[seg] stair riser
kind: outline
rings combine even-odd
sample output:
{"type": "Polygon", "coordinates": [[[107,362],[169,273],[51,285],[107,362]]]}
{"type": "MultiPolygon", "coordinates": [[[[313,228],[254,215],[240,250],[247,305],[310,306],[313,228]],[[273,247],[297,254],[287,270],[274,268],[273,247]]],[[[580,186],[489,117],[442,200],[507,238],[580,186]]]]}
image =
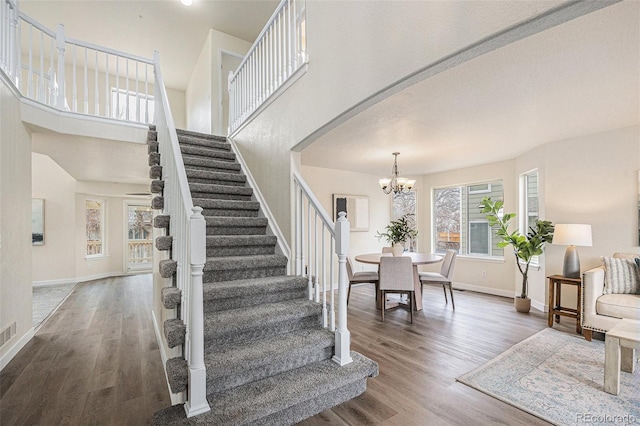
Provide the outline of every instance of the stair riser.
{"type": "Polygon", "coordinates": [[[293,356],[275,359],[267,357],[263,359],[263,365],[257,366],[253,368],[243,368],[238,371],[232,370],[218,371],[207,369],[207,395],[218,392],[278,374],[292,369],[299,368],[312,363],[330,359],[333,355],[333,346],[323,348],[319,348],[304,354],[297,353],[293,356]]]}
{"type": "Polygon", "coordinates": [[[213,226],[207,226],[207,235],[266,235],[266,226],[252,227],[235,227],[213,226]]]}
{"type": "MultiPolygon", "coordinates": [[[[194,199],[198,198],[202,199],[204,198],[210,200],[224,200],[243,201],[248,202],[252,201],[251,195],[226,193],[211,193],[195,192],[191,192],[192,198],[194,199]]],[[[203,203],[199,203],[196,201],[194,201],[194,204],[198,205],[203,203]]]]}
{"type": "Polygon", "coordinates": [[[271,293],[263,293],[253,296],[237,297],[225,299],[215,299],[205,302],[204,308],[205,314],[222,311],[261,305],[267,303],[274,303],[287,300],[304,299],[308,299],[308,290],[305,288],[295,290],[275,292],[271,293]]]}
{"type": "MultiPolygon", "coordinates": [[[[231,168],[223,167],[218,167],[213,165],[201,164],[194,162],[189,161],[185,161],[185,167],[187,167],[194,170],[198,170],[208,172],[228,173],[237,174],[241,174],[240,169],[231,168]]],[[[228,164],[233,166],[237,164],[229,162],[228,164]]]]}
{"type": "Polygon", "coordinates": [[[206,247],[206,253],[207,257],[222,257],[237,256],[250,255],[275,254],[275,245],[266,245],[264,246],[239,246],[235,247],[223,246],[206,247]]]}
{"type": "Polygon", "coordinates": [[[206,216],[211,216],[242,217],[258,217],[260,211],[254,210],[233,210],[211,209],[203,209],[202,214],[206,216]]]}
{"type": "Polygon", "coordinates": [[[366,391],[366,378],[363,378],[340,388],[333,390],[316,398],[300,403],[261,419],[245,424],[255,426],[294,424],[313,416],[333,407],[357,397],[366,391]]]}
{"type": "Polygon", "coordinates": [[[212,271],[205,271],[203,278],[205,282],[216,282],[246,279],[266,277],[281,275],[286,275],[286,267],[264,267],[266,268],[238,269],[234,270],[212,271]]]}
{"type": "Polygon", "coordinates": [[[234,154],[230,152],[202,147],[198,146],[186,145],[181,144],[180,149],[182,154],[184,154],[208,158],[211,159],[215,159],[219,161],[227,161],[234,162],[236,159],[234,154]]]}
{"type": "Polygon", "coordinates": [[[318,328],[322,326],[321,317],[321,313],[300,318],[289,319],[279,322],[263,324],[259,323],[254,324],[253,327],[224,335],[215,333],[216,330],[208,330],[205,326],[205,347],[212,345],[216,346],[233,344],[245,341],[270,337],[298,330],[318,328]]]}
{"type": "Polygon", "coordinates": [[[211,178],[206,178],[190,176],[189,171],[187,171],[188,183],[198,183],[218,185],[223,185],[241,187],[245,187],[245,182],[240,182],[228,181],[219,179],[211,178]]]}
{"type": "Polygon", "coordinates": [[[202,139],[194,138],[187,138],[180,136],[179,141],[180,146],[186,146],[207,148],[226,152],[230,152],[231,147],[227,142],[211,141],[202,139]]]}

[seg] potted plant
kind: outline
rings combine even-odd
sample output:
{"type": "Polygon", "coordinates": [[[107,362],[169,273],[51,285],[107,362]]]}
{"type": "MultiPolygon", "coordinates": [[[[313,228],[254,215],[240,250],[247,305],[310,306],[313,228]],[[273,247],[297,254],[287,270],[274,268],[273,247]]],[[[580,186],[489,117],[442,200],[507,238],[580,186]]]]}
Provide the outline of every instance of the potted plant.
{"type": "Polygon", "coordinates": [[[516,310],[519,312],[529,312],[531,301],[528,297],[528,275],[530,263],[533,257],[543,254],[544,244],[552,241],[554,226],[550,221],[536,219],[535,226],[530,227],[526,235],[522,235],[518,230],[509,233],[508,227],[510,220],[516,216],[515,213],[502,213],[503,201],[492,201],[490,197],[485,197],[480,204],[481,211],[485,214],[490,226],[496,230],[498,237],[502,239],[497,245],[502,248],[508,245],[512,246],[517,265],[522,277],[522,288],[521,295],[514,300],[516,310]]]}
{"type": "Polygon", "coordinates": [[[410,226],[410,225],[406,218],[402,217],[401,219],[393,220],[385,228],[386,232],[382,233],[378,231],[377,235],[378,239],[383,238],[391,244],[392,248],[392,254],[395,256],[401,255],[404,250],[404,243],[409,239],[417,237],[418,231],[410,226]]]}

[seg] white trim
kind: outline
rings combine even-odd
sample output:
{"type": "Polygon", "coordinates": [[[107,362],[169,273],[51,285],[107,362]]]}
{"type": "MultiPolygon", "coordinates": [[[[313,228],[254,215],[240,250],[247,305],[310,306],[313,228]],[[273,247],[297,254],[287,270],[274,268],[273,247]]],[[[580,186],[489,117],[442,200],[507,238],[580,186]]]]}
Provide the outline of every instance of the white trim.
{"type": "MultiPolygon", "coordinates": [[[[228,94],[229,90],[229,85],[228,87],[229,76],[222,76],[222,60],[223,55],[233,56],[240,59],[241,64],[244,58],[244,55],[222,48],[218,48],[218,62],[219,68],[218,73],[219,77],[218,82],[218,101],[217,105],[218,115],[218,130],[224,132],[225,137],[229,132],[229,127],[228,122],[226,129],[224,128],[223,117],[223,86],[225,86],[228,94]],[[226,86],[223,81],[227,82],[226,86]]],[[[228,103],[230,104],[230,95],[228,103]]],[[[226,108],[230,108],[228,104],[226,108]]]]}
{"type": "Polygon", "coordinates": [[[303,64],[280,86],[268,97],[264,100],[262,104],[247,117],[233,132],[229,133],[229,137],[234,137],[246,126],[258,116],[271,104],[284,93],[299,79],[308,71],[308,60],[303,64]]]}
{"type": "Polygon", "coordinates": [[[152,321],[156,338],[160,353],[163,367],[164,371],[164,375],[167,386],[172,404],[173,405],[179,404],[185,402],[184,392],[178,393],[172,393],[168,379],[166,368],[166,363],[169,358],[168,357],[162,338],[156,315],[154,310],[151,311],[152,317],[152,321]]]}
{"type": "MultiPolygon", "coordinates": [[[[492,295],[504,297],[512,299],[520,295],[515,293],[512,291],[493,288],[462,283],[458,282],[454,282],[452,286],[454,290],[462,290],[471,291],[479,293],[492,295]]],[[[537,301],[531,298],[531,306],[537,310],[543,312],[547,312],[547,308],[545,304],[537,301]]]]}
{"type": "Polygon", "coordinates": [[[41,287],[54,286],[73,283],[78,283],[113,277],[123,276],[128,275],[122,272],[108,272],[97,274],[75,278],[69,278],[50,280],[33,281],[32,287],[41,287]]]}
{"type": "Polygon", "coordinates": [[[0,371],[2,371],[6,366],[18,353],[35,335],[35,329],[32,327],[12,346],[0,357],[0,371]]]}
{"type": "Polygon", "coordinates": [[[459,290],[465,290],[480,293],[493,295],[510,298],[515,298],[515,293],[511,290],[505,290],[488,287],[456,282],[453,283],[453,288],[459,290]]]}
{"type": "Polygon", "coordinates": [[[77,283],[78,281],[75,279],[56,279],[54,280],[46,280],[36,281],[32,282],[32,287],[44,287],[57,286],[61,285],[77,283]]]}
{"type": "Polygon", "coordinates": [[[289,274],[292,271],[291,250],[268,205],[264,197],[261,193],[256,182],[235,143],[231,138],[227,138],[235,155],[237,160],[240,164],[247,180],[247,184],[253,189],[253,196],[260,204],[262,214],[268,219],[269,229],[271,234],[276,236],[281,254],[287,257],[288,261],[287,270],[289,274]]]}

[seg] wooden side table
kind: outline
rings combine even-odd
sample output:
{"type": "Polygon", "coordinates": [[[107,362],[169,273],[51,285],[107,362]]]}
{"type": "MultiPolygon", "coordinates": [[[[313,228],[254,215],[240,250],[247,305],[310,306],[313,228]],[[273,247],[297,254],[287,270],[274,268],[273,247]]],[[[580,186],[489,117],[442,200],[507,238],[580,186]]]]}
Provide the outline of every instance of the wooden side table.
{"type": "Polygon", "coordinates": [[[560,320],[560,316],[565,316],[576,319],[576,333],[582,334],[581,321],[581,278],[570,278],[559,275],[552,275],[548,277],[549,286],[548,289],[549,299],[548,326],[552,328],[554,316],[558,324],[560,320]],[[577,305],[575,309],[561,306],[561,290],[563,284],[575,286],[577,287],[577,305]]]}

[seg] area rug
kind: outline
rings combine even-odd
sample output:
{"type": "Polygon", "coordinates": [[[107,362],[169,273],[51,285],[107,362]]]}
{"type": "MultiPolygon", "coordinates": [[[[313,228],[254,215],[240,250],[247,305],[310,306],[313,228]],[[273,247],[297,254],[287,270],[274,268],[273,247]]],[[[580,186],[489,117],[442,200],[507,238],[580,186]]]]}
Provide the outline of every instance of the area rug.
{"type": "Polygon", "coordinates": [[[634,374],[621,372],[621,393],[617,396],[604,392],[604,341],[586,342],[582,336],[574,335],[548,328],[519,343],[492,360],[476,369],[457,378],[458,381],[556,425],[593,424],[640,424],[640,366],[637,365],[634,374]]]}

